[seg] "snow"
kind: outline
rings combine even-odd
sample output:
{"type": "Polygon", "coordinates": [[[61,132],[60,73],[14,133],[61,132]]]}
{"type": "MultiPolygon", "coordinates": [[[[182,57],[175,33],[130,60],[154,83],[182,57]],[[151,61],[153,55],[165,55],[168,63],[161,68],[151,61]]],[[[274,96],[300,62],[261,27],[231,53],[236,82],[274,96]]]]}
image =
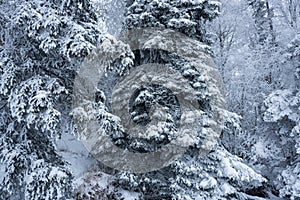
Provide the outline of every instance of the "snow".
{"type": "Polygon", "coordinates": [[[265,178],[258,174],[251,168],[242,162],[242,159],[241,159],[236,156],[231,158],[231,157],[226,156],[227,153],[223,150],[223,152],[220,148],[216,151],[219,157],[221,166],[222,166],[222,170],[218,171],[218,175],[222,177],[228,177],[234,179],[232,180],[241,181],[251,182],[255,180],[256,180],[260,182],[264,182],[268,181],[265,178]]]}
{"type": "Polygon", "coordinates": [[[75,179],[77,179],[84,175],[86,173],[91,169],[97,165],[97,161],[90,156],[88,151],[85,147],[82,142],[78,140],[76,136],[69,134],[71,133],[64,132],[61,137],[56,143],[58,152],[69,164],[70,162],[70,168],[74,175],[75,179]]]}
{"type": "Polygon", "coordinates": [[[138,193],[132,192],[126,190],[122,190],[121,192],[122,196],[124,199],[125,200],[136,200],[140,199],[139,197],[140,195],[138,193]]]}
{"type": "Polygon", "coordinates": [[[273,92],[264,102],[268,108],[264,115],[264,120],[268,122],[274,122],[279,120],[286,116],[290,116],[292,117],[295,115],[291,115],[293,112],[291,108],[291,106],[297,102],[295,98],[298,98],[295,96],[294,98],[292,91],[288,90],[281,90],[273,92]]]}
{"type": "MultiPolygon", "coordinates": [[[[85,178],[90,175],[91,184],[100,185],[102,191],[108,186],[109,190],[113,190],[112,180],[120,177],[95,172],[100,170],[95,161],[77,137],[71,134],[71,118],[63,119],[62,123],[68,127],[57,142],[56,150],[64,159],[56,158],[58,162],[48,162],[52,157],[46,149],[52,151],[52,141],[61,134],[60,125],[62,114],[58,110],[65,109],[62,101],[59,97],[68,90],[57,82],[62,82],[68,86],[72,84],[68,72],[75,73],[77,63],[93,51],[99,42],[107,65],[117,56],[121,57],[120,67],[110,66],[106,70],[117,70],[118,75],[124,75],[134,65],[134,56],[129,46],[113,37],[108,35],[102,37],[105,27],[116,36],[124,24],[130,28],[145,27],[160,27],[176,29],[190,37],[181,41],[182,35],[173,43],[163,35],[150,35],[142,48],[154,48],[177,53],[198,69],[202,77],[191,83],[192,89],[178,81],[171,82],[164,76],[144,76],[136,80],[161,82],[166,81],[165,86],[175,89],[175,94],[183,97],[180,101],[188,102],[195,97],[202,100],[218,97],[220,78],[214,75],[212,68],[213,62],[206,54],[212,48],[198,41],[210,42],[207,35],[211,35],[216,52],[215,57],[226,83],[229,108],[244,117],[232,114],[221,128],[231,136],[224,146],[231,147],[228,151],[220,146],[215,147],[207,157],[190,165],[191,159],[183,161],[174,173],[179,182],[169,187],[185,190],[175,195],[183,199],[222,199],[234,197],[249,199],[266,199],[243,194],[244,190],[262,185],[267,181],[263,175],[270,180],[263,187],[271,199],[280,199],[268,191],[276,190],[282,198],[300,199],[300,128],[299,57],[300,53],[299,12],[295,12],[299,7],[298,1],[269,1],[271,13],[264,13],[266,8],[246,5],[248,3],[236,0],[209,1],[201,0],[136,0],[127,10],[126,17],[122,18],[126,1],[100,0],[92,0],[96,7],[98,22],[90,19],[88,1],[78,1],[62,0],[60,6],[44,0],[30,1],[1,1],[0,10],[0,74],[1,112],[6,114],[0,119],[1,139],[7,137],[12,143],[1,141],[0,186],[1,195],[12,193],[20,187],[13,186],[15,182],[25,187],[26,199],[39,199],[39,192],[33,192],[34,198],[27,192],[36,188],[40,191],[45,190],[45,199],[55,199],[52,194],[57,193],[58,198],[64,195],[59,188],[67,185],[64,178],[68,178],[68,171],[62,163],[66,159],[74,176],[76,187],[86,183],[86,193],[94,190],[85,178]],[[271,38],[273,33],[276,38],[276,46],[267,40],[260,44],[261,27],[271,38]],[[214,24],[208,23],[220,12],[221,16],[214,24]],[[45,143],[38,141],[39,137],[45,137],[45,143]],[[209,84],[208,91],[204,91],[206,84],[209,84]],[[33,141],[38,147],[28,144],[33,141]],[[46,184],[37,183],[37,178],[46,184]],[[233,152],[244,158],[233,156],[233,152]],[[223,3],[222,10],[217,8],[223,3]],[[274,31],[269,31],[273,24],[274,31]],[[254,170],[260,170],[260,175],[254,170]],[[195,87],[200,91],[194,92],[195,87]]],[[[135,122],[149,117],[153,123],[147,125],[144,137],[159,137],[161,132],[170,133],[170,137],[174,136],[173,130],[168,130],[172,124],[164,121],[172,121],[172,116],[159,106],[150,110],[149,116],[145,113],[131,113],[135,122]]],[[[195,131],[199,122],[194,119],[204,113],[195,113],[192,106],[182,108],[183,113],[181,122],[185,129],[179,137],[179,145],[188,146],[197,143],[200,138],[195,138],[195,131]]],[[[103,101],[97,117],[103,117],[103,128],[115,131],[122,130],[120,117],[108,113],[103,101]]],[[[218,126],[218,120],[213,120],[207,115],[203,120],[202,135],[220,136],[211,127],[218,126]]],[[[95,117],[95,112],[86,112],[82,106],[73,111],[73,115],[83,122],[95,117]]],[[[122,190],[121,194],[127,199],[138,199],[138,193],[122,190]]],[[[135,103],[143,103],[155,99],[148,94],[141,94],[135,103]]],[[[157,186],[158,194],[161,189],[156,181],[151,182],[151,176],[142,187],[143,191],[147,191],[146,184],[157,186]]],[[[183,72],[183,76],[192,77],[198,75],[196,70],[188,69],[183,72]]],[[[213,147],[215,140],[203,142],[202,147],[207,146],[213,147]]],[[[131,175],[130,180],[137,189],[141,188],[131,175]]],[[[131,96],[126,89],[127,96],[119,99],[118,104],[131,96]]],[[[163,174],[164,180],[172,181],[170,174],[163,174]]],[[[212,106],[212,111],[225,112],[225,108],[220,109],[212,106]]],[[[122,114],[130,116],[126,109],[122,109],[122,114]]],[[[176,31],[170,31],[168,36],[174,36],[176,31]]],[[[169,76],[170,80],[177,80],[175,76],[169,76]]],[[[222,102],[222,98],[215,98],[216,102],[222,102]]],[[[129,90],[137,89],[132,86],[129,90]]]]}
{"type": "Polygon", "coordinates": [[[281,177],[282,177],[285,184],[285,185],[280,191],[281,196],[283,197],[286,195],[291,195],[291,199],[294,200],[298,199],[300,196],[300,165],[298,162],[296,165],[292,167],[288,167],[287,169],[282,171],[281,177]]]}
{"type": "Polygon", "coordinates": [[[221,187],[224,193],[227,194],[232,194],[236,192],[236,189],[227,183],[224,183],[221,187]]]}
{"type": "Polygon", "coordinates": [[[0,166],[0,182],[2,183],[5,177],[5,168],[4,164],[1,163],[0,166]]]}
{"type": "Polygon", "coordinates": [[[217,181],[212,177],[208,177],[208,178],[201,181],[199,185],[200,187],[201,188],[205,190],[213,188],[217,185],[217,181]]]}
{"type": "Polygon", "coordinates": [[[268,154],[266,152],[266,147],[262,141],[257,141],[259,142],[255,143],[254,148],[256,153],[262,158],[268,158],[268,154]]]}

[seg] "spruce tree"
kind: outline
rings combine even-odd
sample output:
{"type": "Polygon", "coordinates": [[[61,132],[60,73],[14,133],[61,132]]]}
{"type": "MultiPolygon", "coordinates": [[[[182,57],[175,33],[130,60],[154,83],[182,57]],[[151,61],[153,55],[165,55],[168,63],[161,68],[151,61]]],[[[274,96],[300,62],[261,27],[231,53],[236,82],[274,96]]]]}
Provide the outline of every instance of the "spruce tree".
{"type": "MultiPolygon", "coordinates": [[[[205,132],[205,127],[200,128],[197,140],[191,145],[183,156],[175,161],[170,165],[159,170],[141,174],[125,172],[119,172],[114,185],[123,189],[139,193],[141,199],[247,199],[252,195],[258,195],[262,196],[267,195],[263,192],[254,192],[267,180],[246,165],[242,163],[242,160],[231,154],[220,144],[213,149],[208,155],[203,158],[199,157],[201,142],[201,133],[205,132]]],[[[205,23],[215,18],[218,14],[218,3],[214,1],[167,1],[158,1],[136,0],[128,2],[125,27],[130,30],[134,30],[137,28],[158,28],[172,29],[185,34],[190,38],[195,40],[196,49],[199,55],[204,52],[207,56],[207,51],[203,48],[204,44],[209,44],[210,40],[205,29],[205,23]]],[[[179,71],[189,82],[193,86],[196,94],[202,94],[201,98],[197,99],[201,102],[200,110],[209,115],[210,110],[209,108],[211,92],[210,87],[205,81],[201,80],[201,73],[187,60],[177,55],[161,50],[154,50],[150,48],[134,51],[135,56],[134,67],[147,63],[163,63],[179,71]]],[[[134,112],[133,120],[137,119],[136,123],[147,123],[149,113],[146,104],[153,105],[155,93],[151,92],[151,88],[144,88],[143,92],[136,96],[136,101],[131,105],[134,112]]],[[[150,144],[137,142],[137,146],[134,142],[128,148],[135,152],[149,151],[150,144]]],[[[167,37],[155,37],[156,41],[150,41],[158,45],[168,41],[167,37]]],[[[166,107],[170,109],[167,105],[173,103],[175,111],[179,109],[174,102],[167,102],[166,107]]],[[[171,128],[176,129],[176,122],[170,120],[171,128]]],[[[229,122],[236,123],[233,119],[229,119],[230,114],[226,115],[229,126],[229,122]]],[[[171,95],[159,89],[155,88],[162,94],[171,95]]],[[[201,60],[196,60],[200,63],[205,62],[206,57],[201,60]]],[[[123,145],[128,147],[128,142],[123,145]]],[[[167,137],[171,135],[168,131],[167,137]]],[[[175,49],[180,47],[176,46],[175,49]]]]}
{"type": "Polygon", "coordinates": [[[168,0],[158,1],[138,0],[133,1],[128,1],[127,5],[126,22],[126,28],[130,29],[134,28],[151,27],[156,27],[174,29],[187,35],[192,38],[208,44],[211,42],[209,38],[205,27],[207,22],[211,21],[218,16],[219,12],[219,6],[220,4],[216,1],[205,0],[203,1],[194,1],[190,0],[186,1],[182,1],[178,0],[174,1],[168,0]]]}
{"type": "Polygon", "coordinates": [[[28,1],[24,0],[0,2],[1,22],[0,38],[1,42],[0,49],[0,96],[1,112],[0,125],[1,129],[0,148],[1,177],[0,195],[2,199],[62,199],[71,198],[73,194],[72,174],[67,164],[57,152],[54,140],[61,136],[62,120],[68,118],[71,89],[78,62],[91,51],[100,40],[100,31],[97,25],[97,18],[88,0],[73,0],[67,1],[53,0],[49,1],[39,0],[28,1]]]}

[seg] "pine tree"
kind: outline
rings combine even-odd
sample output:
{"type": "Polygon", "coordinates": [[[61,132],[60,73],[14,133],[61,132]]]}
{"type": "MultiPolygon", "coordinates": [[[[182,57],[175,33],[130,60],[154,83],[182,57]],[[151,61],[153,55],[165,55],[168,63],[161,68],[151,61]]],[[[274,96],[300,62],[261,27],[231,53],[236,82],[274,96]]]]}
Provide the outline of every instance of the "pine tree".
{"type": "MultiPolygon", "coordinates": [[[[183,156],[168,166],[159,170],[141,174],[122,172],[118,173],[114,186],[140,194],[142,199],[248,199],[252,195],[265,196],[266,192],[257,190],[267,181],[252,169],[243,163],[241,159],[231,154],[220,144],[211,151],[208,155],[203,158],[199,157],[201,143],[202,131],[205,132],[204,127],[202,127],[198,137],[183,156]]],[[[203,48],[203,43],[210,43],[203,25],[217,16],[217,12],[219,4],[213,1],[149,1],[137,0],[128,3],[128,11],[126,15],[126,22],[125,27],[131,30],[135,28],[145,28],[154,27],[174,29],[187,35],[191,38],[197,40],[192,48],[196,48],[198,53],[206,52],[203,48]]],[[[218,83],[213,82],[211,86],[208,86],[206,81],[202,79],[201,74],[189,61],[171,53],[161,50],[154,50],[147,46],[148,49],[134,51],[135,56],[134,67],[147,63],[163,63],[180,72],[189,82],[195,90],[195,93],[199,94],[200,109],[209,115],[210,99],[213,95],[208,87],[214,87],[218,83]]],[[[161,88],[156,88],[152,86],[149,88],[144,88],[135,96],[135,101],[130,105],[132,110],[132,118],[137,123],[147,123],[149,114],[148,105],[153,106],[153,102],[160,102],[155,96],[165,94],[170,97],[172,95],[161,88]]],[[[155,150],[157,149],[149,149],[151,144],[138,141],[134,141],[130,143],[122,141],[123,136],[116,134],[119,144],[124,148],[128,148],[132,151],[141,153],[155,150]]],[[[170,132],[166,132],[166,138],[172,140],[172,127],[176,131],[176,120],[175,111],[179,109],[175,102],[162,100],[167,103],[162,106],[170,110],[170,115],[175,121],[170,119],[170,132]]],[[[159,45],[168,40],[166,36],[155,37],[154,43],[159,45]]],[[[204,60],[207,59],[204,55],[200,61],[196,54],[196,63],[212,63],[204,60]]],[[[105,125],[114,124],[113,121],[105,120],[105,125]]],[[[113,130],[118,130],[117,127],[109,127],[113,130]]],[[[231,130],[229,124],[228,132],[238,130],[231,130]]],[[[151,138],[155,141],[160,141],[159,139],[151,138]]]]}
{"type": "Polygon", "coordinates": [[[11,2],[1,2],[0,7],[1,16],[0,75],[0,90],[1,112],[0,125],[1,129],[0,150],[1,169],[4,169],[0,181],[0,197],[6,199],[62,199],[71,198],[73,194],[72,174],[67,164],[56,151],[55,144],[55,139],[61,136],[62,118],[68,118],[70,99],[70,91],[77,66],[80,60],[90,52],[100,40],[100,31],[97,25],[97,18],[88,0],[73,0],[67,1],[53,0],[49,1],[37,0],[32,1],[19,0],[11,2]]]}
{"type": "Polygon", "coordinates": [[[208,34],[205,28],[206,23],[212,20],[218,16],[219,12],[219,8],[220,4],[216,1],[205,0],[203,1],[194,1],[190,0],[186,1],[176,0],[177,1],[166,0],[160,1],[137,0],[128,2],[127,7],[128,5],[126,16],[126,28],[130,29],[135,28],[152,27],[156,27],[174,29],[185,34],[190,37],[196,39],[200,41],[208,44],[211,42],[208,36],[208,34]]]}

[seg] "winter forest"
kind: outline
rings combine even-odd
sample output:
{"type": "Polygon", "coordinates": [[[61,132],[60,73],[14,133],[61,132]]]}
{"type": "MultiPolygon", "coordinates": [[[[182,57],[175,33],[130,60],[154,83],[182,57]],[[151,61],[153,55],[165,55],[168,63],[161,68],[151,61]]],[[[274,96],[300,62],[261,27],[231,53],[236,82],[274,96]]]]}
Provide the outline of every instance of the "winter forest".
{"type": "Polygon", "coordinates": [[[300,200],[300,0],[294,0],[29,0],[0,0],[0,200],[72,200],[279,200],[283,199],[300,200]],[[168,147],[176,148],[169,152],[168,147]]]}

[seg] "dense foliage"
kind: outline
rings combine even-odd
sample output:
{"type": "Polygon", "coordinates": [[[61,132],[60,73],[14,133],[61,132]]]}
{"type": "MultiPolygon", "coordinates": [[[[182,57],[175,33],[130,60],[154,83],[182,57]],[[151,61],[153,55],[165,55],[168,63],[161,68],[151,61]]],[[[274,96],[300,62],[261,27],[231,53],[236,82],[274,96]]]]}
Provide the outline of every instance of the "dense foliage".
{"type": "Polygon", "coordinates": [[[0,159],[2,168],[0,193],[1,199],[65,199],[73,196],[72,174],[67,163],[56,151],[55,140],[61,136],[61,121],[65,117],[69,100],[69,92],[76,69],[76,63],[82,57],[86,56],[95,46],[99,41],[99,35],[100,31],[97,27],[97,19],[88,1],[27,1],[19,0],[17,1],[0,2],[1,18],[0,74],[1,80],[0,90],[1,110],[1,146],[0,159]]]}
{"type": "MultiPolygon", "coordinates": [[[[187,199],[300,199],[300,94],[299,90],[300,76],[300,4],[298,0],[245,0],[241,1],[223,0],[113,0],[106,1],[96,0],[28,0],[0,1],[0,199],[187,199]],[[205,116],[211,114],[210,104],[214,91],[210,89],[205,77],[194,67],[203,62],[204,56],[191,62],[165,50],[142,49],[132,51],[128,45],[107,34],[117,35],[121,31],[152,27],[177,31],[186,35],[186,41],[178,41],[185,45],[194,40],[192,49],[198,52],[197,56],[214,51],[214,60],[221,73],[226,89],[227,110],[222,110],[224,118],[221,137],[216,146],[204,157],[199,156],[202,134],[207,126],[204,122],[199,129],[199,135],[182,157],[162,169],[141,174],[117,171],[108,167],[79,151],[80,144],[70,148],[77,136],[81,138],[85,131],[72,123],[72,117],[76,120],[88,120],[95,115],[105,130],[111,132],[117,146],[135,152],[151,152],[170,142],[177,130],[181,109],[171,90],[157,85],[148,85],[137,91],[129,106],[129,115],[135,124],[149,124],[155,106],[159,105],[167,114],[167,123],[163,124],[160,135],[154,135],[148,140],[137,140],[121,132],[109,111],[109,100],[114,78],[119,78],[140,64],[158,62],[180,72],[192,87],[201,105],[199,109],[205,116]],[[113,76],[102,81],[98,88],[94,113],[85,112],[84,106],[72,109],[72,96],[74,79],[83,60],[97,49],[109,57],[116,53],[122,56],[112,63],[107,63],[108,69],[113,76]],[[59,141],[68,147],[61,148],[59,141]]],[[[149,41],[147,45],[162,44],[171,38],[158,37],[149,41]]]]}

